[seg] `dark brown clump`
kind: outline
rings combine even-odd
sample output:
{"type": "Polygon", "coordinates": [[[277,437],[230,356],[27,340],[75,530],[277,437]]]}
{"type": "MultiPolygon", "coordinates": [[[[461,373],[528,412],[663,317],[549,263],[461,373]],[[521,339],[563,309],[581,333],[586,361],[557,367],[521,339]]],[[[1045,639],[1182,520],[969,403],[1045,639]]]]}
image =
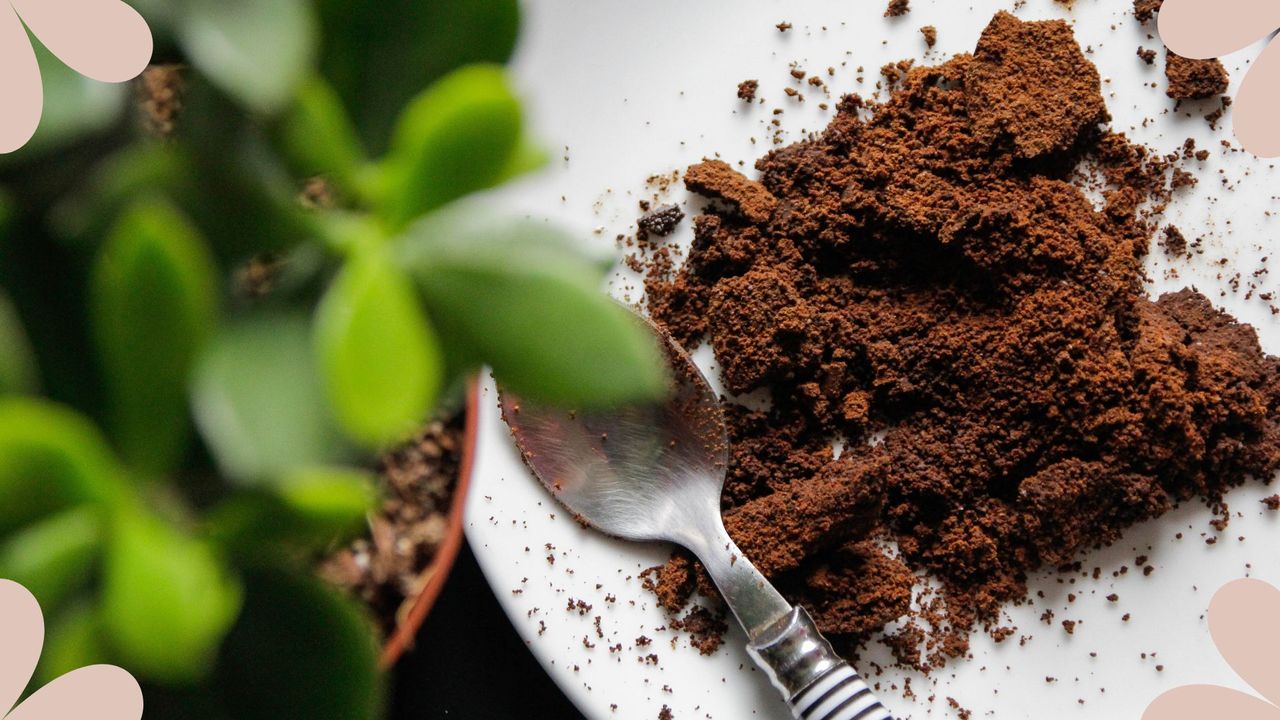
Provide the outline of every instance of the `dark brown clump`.
{"type": "Polygon", "coordinates": [[[1153,65],[1155,61],[1157,54],[1156,50],[1139,47],[1136,54],[1148,65],[1153,65]]]}
{"type": "Polygon", "coordinates": [[[1187,250],[1188,243],[1182,232],[1176,226],[1170,225],[1164,229],[1163,234],[1159,241],[1161,247],[1168,256],[1177,256],[1185,254],[1187,250]]]}
{"type": "Polygon", "coordinates": [[[1226,93],[1229,83],[1229,77],[1225,68],[1219,60],[1215,59],[1198,60],[1185,58],[1170,51],[1166,51],[1166,74],[1169,84],[1167,96],[1177,99],[1203,99],[1226,93]]]}
{"type": "Polygon", "coordinates": [[[936,27],[931,25],[926,25],[921,28],[920,31],[928,48],[932,48],[936,45],[938,36],[936,27]]]}
{"type": "Polygon", "coordinates": [[[759,84],[757,79],[747,79],[738,84],[737,89],[737,97],[742,100],[749,102],[755,99],[759,84]]]}
{"type": "Polygon", "coordinates": [[[897,17],[905,15],[909,12],[909,0],[890,0],[884,14],[885,17],[897,17]]]}
{"type": "Polygon", "coordinates": [[[1164,0],[1133,0],[1133,13],[1136,19],[1143,23],[1149,22],[1160,9],[1164,0]]]}
{"type": "Polygon", "coordinates": [[[719,648],[723,641],[723,636],[727,629],[727,625],[723,617],[702,606],[698,606],[690,609],[684,617],[672,620],[669,624],[670,629],[684,631],[690,635],[690,644],[697,649],[704,655],[711,655],[719,648]]]}
{"type": "Polygon", "coordinates": [[[685,216],[682,210],[674,204],[666,204],[653,209],[641,217],[637,222],[640,233],[645,237],[652,236],[664,237],[673,232],[685,216]]]}
{"type": "MultiPolygon", "coordinates": [[[[691,167],[689,188],[729,201],[694,219],[695,240],[684,264],[649,274],[646,284],[649,312],[684,343],[710,342],[725,388],[732,393],[760,392],[772,401],[767,411],[728,404],[732,454],[722,504],[732,537],[790,599],[806,604],[840,648],[850,651],[893,618],[901,621],[889,643],[900,661],[928,669],[967,652],[970,631],[997,623],[1002,604],[1024,598],[1028,572],[1069,565],[1084,551],[1116,541],[1125,528],[1196,496],[1218,504],[1227,490],[1251,477],[1270,478],[1280,465],[1280,361],[1262,354],[1255,334],[1190,289],[1151,299],[1144,292],[1142,261],[1158,228],[1155,211],[1170,200],[1171,169],[1165,157],[1098,125],[1107,118],[1097,73],[1062,22],[1024,22],[1001,12],[984,33],[977,52],[931,67],[912,67],[881,105],[846,96],[826,131],[758,159],[759,183],[714,160],[691,167]],[[916,574],[932,575],[942,589],[915,598],[918,610],[908,612],[916,574]],[[845,439],[843,454],[833,460],[831,440],[845,439]],[[1104,190],[1099,210],[1084,189],[1104,190]]],[[[665,605],[679,607],[697,587],[711,593],[695,563],[681,555],[662,568],[653,584],[665,605]]]]}
{"type": "Polygon", "coordinates": [[[1268,509],[1273,511],[1280,510],[1280,494],[1276,494],[1265,498],[1261,501],[1268,509]]]}

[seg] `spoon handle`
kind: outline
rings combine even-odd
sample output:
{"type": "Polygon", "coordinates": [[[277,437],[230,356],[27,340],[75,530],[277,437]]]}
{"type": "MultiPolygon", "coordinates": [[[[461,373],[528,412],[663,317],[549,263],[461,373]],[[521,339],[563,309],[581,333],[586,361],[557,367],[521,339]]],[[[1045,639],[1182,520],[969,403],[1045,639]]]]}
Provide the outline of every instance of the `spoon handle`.
{"type": "Polygon", "coordinates": [[[797,720],[893,720],[892,715],[876,698],[865,682],[849,664],[839,657],[820,633],[808,613],[802,607],[795,607],[786,615],[756,635],[748,645],[749,652],[760,667],[766,671],[775,687],[781,691],[797,720]]]}

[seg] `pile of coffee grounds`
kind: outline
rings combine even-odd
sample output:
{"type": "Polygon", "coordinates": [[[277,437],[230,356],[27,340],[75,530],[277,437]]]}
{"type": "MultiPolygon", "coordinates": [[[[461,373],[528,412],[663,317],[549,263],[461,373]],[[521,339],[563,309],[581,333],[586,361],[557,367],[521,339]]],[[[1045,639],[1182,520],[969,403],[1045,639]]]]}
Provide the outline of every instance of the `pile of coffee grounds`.
{"type": "Polygon", "coordinates": [[[319,568],[320,576],[351,593],[369,606],[384,633],[389,635],[416,599],[426,579],[422,573],[430,565],[446,535],[450,507],[460,468],[464,432],[462,418],[458,416],[446,422],[438,421],[429,424],[417,437],[382,457],[379,462],[380,491],[383,499],[377,511],[370,514],[368,533],[330,555],[319,568]]]}
{"type": "MultiPolygon", "coordinates": [[[[713,200],[694,220],[694,242],[683,264],[654,263],[645,281],[650,314],[686,346],[710,342],[723,386],[736,397],[751,392],[751,402],[726,401],[733,450],[722,502],[726,524],[737,542],[789,599],[809,607],[823,631],[849,654],[893,621],[888,644],[901,662],[926,670],[967,652],[969,635],[980,627],[1002,640],[1014,631],[999,625],[1001,606],[1025,599],[1028,573],[1043,567],[1070,569],[1084,551],[1117,541],[1124,529],[1191,498],[1203,498],[1225,517],[1224,492],[1252,477],[1269,480],[1280,466],[1280,360],[1263,354],[1253,329],[1214,309],[1204,296],[1190,289],[1151,299],[1145,294],[1142,262],[1176,182],[1178,154],[1162,157],[1105,126],[1108,116],[1097,73],[1063,21],[1025,22],[1002,12],[991,21],[974,51],[932,67],[911,67],[882,103],[845,95],[826,131],[758,159],[759,182],[714,159],[698,163],[685,176],[688,188],[713,200]]],[[[657,572],[654,588],[662,605],[678,613],[694,592],[715,593],[692,559],[679,554],[657,572]]]]}
{"type": "Polygon", "coordinates": [[[1166,51],[1166,74],[1168,81],[1167,95],[1176,99],[1203,99],[1226,93],[1229,83],[1229,75],[1219,59],[1187,59],[1170,51],[1166,51]]]}

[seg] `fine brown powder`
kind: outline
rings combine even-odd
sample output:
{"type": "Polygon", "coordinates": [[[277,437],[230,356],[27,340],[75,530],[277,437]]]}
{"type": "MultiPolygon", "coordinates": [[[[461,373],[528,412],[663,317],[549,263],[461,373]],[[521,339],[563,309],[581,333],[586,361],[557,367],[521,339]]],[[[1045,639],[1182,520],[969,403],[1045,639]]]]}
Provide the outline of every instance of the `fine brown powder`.
{"type": "MultiPolygon", "coordinates": [[[[1172,191],[1173,163],[1109,129],[1098,73],[1061,21],[1025,22],[1000,12],[971,54],[908,71],[882,104],[846,95],[826,131],[758,159],[759,182],[714,159],[692,166],[685,176],[687,188],[716,200],[693,221],[695,238],[684,264],[656,263],[645,281],[650,314],[685,345],[710,342],[726,390],[769,397],[767,410],[728,402],[732,456],[723,499],[726,524],[737,542],[790,599],[809,607],[824,632],[849,654],[892,620],[899,628],[886,641],[901,662],[928,669],[967,652],[969,633],[983,626],[1001,640],[1014,632],[998,625],[1002,605],[1024,600],[1028,573],[1042,567],[1071,567],[1083,551],[1113,542],[1133,523],[1158,516],[1180,501],[1201,497],[1225,515],[1222,493],[1252,477],[1269,480],[1280,465],[1280,360],[1262,354],[1254,331],[1215,309],[1192,289],[1150,299],[1144,292],[1142,262],[1172,191]]],[[[677,556],[652,577],[662,605],[677,613],[695,590],[715,592],[689,557],[677,556]]]]}

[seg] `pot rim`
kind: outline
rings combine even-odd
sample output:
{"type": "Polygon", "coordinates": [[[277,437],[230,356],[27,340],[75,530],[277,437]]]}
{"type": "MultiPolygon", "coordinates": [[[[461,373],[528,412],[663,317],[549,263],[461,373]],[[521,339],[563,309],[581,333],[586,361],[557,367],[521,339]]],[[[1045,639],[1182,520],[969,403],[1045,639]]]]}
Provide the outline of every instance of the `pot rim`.
{"type": "Polygon", "coordinates": [[[445,536],[434,558],[418,576],[426,579],[404,620],[398,623],[383,645],[379,661],[380,670],[389,670],[413,646],[418,632],[443,588],[462,545],[464,534],[464,511],[475,462],[479,408],[480,386],[478,377],[472,377],[468,382],[466,394],[463,443],[458,477],[451,502],[445,536]]]}

